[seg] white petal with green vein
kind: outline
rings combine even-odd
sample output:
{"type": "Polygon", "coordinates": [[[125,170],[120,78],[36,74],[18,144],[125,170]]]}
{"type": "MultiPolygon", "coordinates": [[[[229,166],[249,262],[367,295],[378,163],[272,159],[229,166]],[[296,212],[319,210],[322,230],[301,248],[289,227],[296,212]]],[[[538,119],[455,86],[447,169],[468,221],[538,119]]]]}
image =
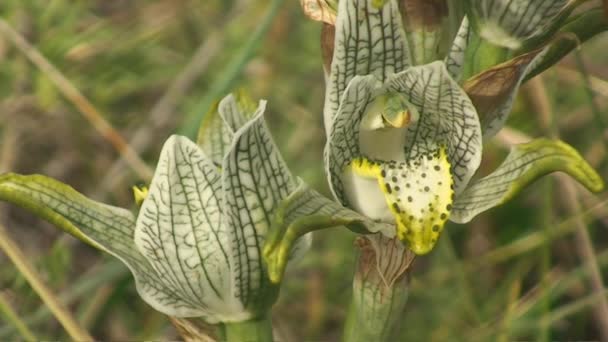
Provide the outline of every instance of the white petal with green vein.
{"type": "Polygon", "coordinates": [[[387,86],[389,90],[403,94],[412,105],[416,107],[419,113],[418,120],[409,125],[404,150],[406,160],[415,159],[422,155],[427,155],[434,152],[443,144],[447,147],[448,159],[452,167],[452,173],[456,193],[461,192],[477,169],[481,161],[482,147],[481,129],[476,110],[469,98],[462,89],[450,76],[443,62],[438,61],[430,64],[410,68],[405,71],[390,77],[387,81],[387,86]]]}
{"type": "Polygon", "coordinates": [[[336,114],[345,90],[352,78],[358,75],[375,75],[378,79],[383,80],[390,74],[404,70],[409,64],[407,47],[399,9],[396,0],[387,0],[377,8],[375,0],[341,0],[339,4],[336,27],[334,51],[329,79],[327,81],[324,112],[326,132],[329,134],[333,118],[336,114]]]}
{"type": "Polygon", "coordinates": [[[374,91],[379,86],[379,82],[376,77],[372,75],[366,76],[356,76],[349,84],[344,93],[340,107],[332,123],[327,144],[324,153],[326,172],[331,190],[336,198],[343,204],[347,204],[348,202],[344,192],[344,186],[342,182],[342,174],[346,166],[355,158],[360,156],[360,148],[359,133],[361,120],[374,91]]]}
{"type": "Polygon", "coordinates": [[[245,306],[256,305],[255,301],[262,297],[259,293],[267,281],[264,275],[261,253],[263,241],[272,221],[272,214],[282,200],[295,190],[296,184],[280,155],[266,127],[263,117],[265,102],[262,102],[253,118],[236,132],[230,152],[224,160],[222,177],[226,222],[232,230],[232,242],[231,257],[234,264],[234,294],[245,306]]]}
{"type": "Polygon", "coordinates": [[[220,198],[216,197],[221,193],[221,184],[219,171],[203,153],[199,147],[185,137],[173,136],[165,142],[147,197],[142,206],[137,220],[134,235],[135,244],[159,275],[159,281],[179,292],[187,302],[200,309],[197,315],[202,315],[212,312],[219,317],[242,311],[242,305],[232,298],[230,274],[225,270],[230,268],[229,256],[231,237],[223,222],[220,198]]]}
{"type": "Polygon", "coordinates": [[[523,40],[539,34],[543,32],[551,22],[569,2],[569,0],[477,0],[473,1],[472,10],[474,18],[478,25],[481,37],[495,44],[513,49],[517,49],[523,40]]]}
{"type": "Polygon", "coordinates": [[[208,312],[203,312],[174,288],[160,281],[160,276],[134,245],[133,238],[135,219],[130,211],[90,200],[67,185],[47,177],[38,175],[28,176],[7,174],[0,177],[0,199],[10,202],[25,208],[79,239],[118,258],[127,265],[134,275],[137,290],[142,298],[158,311],[174,316],[202,316],[211,321],[216,321],[217,317],[207,316],[208,312]]]}
{"type": "Polygon", "coordinates": [[[445,58],[446,68],[453,79],[457,81],[461,81],[462,68],[464,64],[466,50],[469,43],[471,32],[468,18],[465,16],[451,46],[447,56],[445,58]]]}
{"type": "Polygon", "coordinates": [[[539,139],[531,142],[514,146],[505,161],[491,174],[473,182],[461,195],[456,198],[453,208],[451,220],[458,223],[467,223],[479,213],[499,205],[509,200],[515,196],[526,186],[545,174],[558,171],[564,172],[573,177],[591,191],[598,192],[603,189],[603,181],[593,169],[578,153],[574,148],[560,141],[545,139],[539,139]]]}

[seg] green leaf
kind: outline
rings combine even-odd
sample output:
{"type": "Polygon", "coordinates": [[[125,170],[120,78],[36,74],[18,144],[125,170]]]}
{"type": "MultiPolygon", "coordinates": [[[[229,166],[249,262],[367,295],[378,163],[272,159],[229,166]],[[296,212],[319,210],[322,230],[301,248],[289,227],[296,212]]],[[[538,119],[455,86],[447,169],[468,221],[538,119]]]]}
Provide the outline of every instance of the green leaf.
{"type": "Polygon", "coordinates": [[[141,297],[157,310],[166,314],[177,316],[192,315],[198,311],[195,307],[170,287],[166,287],[163,283],[159,281],[159,276],[135,246],[133,240],[135,220],[131,212],[125,209],[111,206],[91,200],[79,193],[69,186],[47,177],[39,175],[26,176],[13,174],[6,174],[0,177],[0,199],[17,205],[45,220],[86,243],[91,245],[116,257],[126,264],[132,272],[136,281],[136,287],[141,297]]]}
{"type": "Polygon", "coordinates": [[[188,302],[193,307],[187,316],[204,316],[213,315],[222,321],[232,319],[244,310],[242,306],[231,294],[230,263],[229,256],[232,238],[223,221],[219,196],[221,192],[221,181],[218,169],[196,144],[182,136],[172,136],[165,143],[146,199],[143,203],[136,224],[134,235],[135,244],[159,275],[158,281],[180,293],[184,301],[188,302]]]}
{"type": "Polygon", "coordinates": [[[231,260],[233,264],[235,277],[233,286],[234,294],[246,307],[262,305],[258,301],[269,297],[263,293],[268,287],[262,261],[262,246],[271,223],[273,213],[282,201],[296,189],[297,183],[290,173],[271,137],[264,121],[265,102],[261,102],[255,116],[235,133],[233,144],[224,161],[222,177],[226,223],[232,230],[231,235],[232,239],[231,260]]]}
{"type": "Polygon", "coordinates": [[[333,57],[326,89],[324,113],[326,129],[329,133],[333,118],[341,104],[343,95],[352,78],[358,75],[375,75],[378,79],[383,80],[390,74],[404,70],[409,64],[407,47],[398,6],[396,0],[391,0],[376,8],[375,0],[344,0],[339,2],[333,57]]]}
{"type": "Polygon", "coordinates": [[[603,189],[603,181],[587,162],[582,158],[574,148],[561,141],[545,139],[538,139],[531,142],[514,146],[505,161],[491,174],[473,182],[461,195],[456,198],[450,220],[459,223],[467,223],[479,213],[504,203],[514,197],[525,187],[543,175],[558,171],[565,172],[574,178],[591,191],[598,192],[603,189]]]}
{"type": "Polygon", "coordinates": [[[516,49],[520,47],[523,40],[531,38],[544,32],[551,24],[564,8],[570,0],[469,0],[470,5],[470,15],[481,37],[497,45],[506,47],[512,49],[516,49]]]}

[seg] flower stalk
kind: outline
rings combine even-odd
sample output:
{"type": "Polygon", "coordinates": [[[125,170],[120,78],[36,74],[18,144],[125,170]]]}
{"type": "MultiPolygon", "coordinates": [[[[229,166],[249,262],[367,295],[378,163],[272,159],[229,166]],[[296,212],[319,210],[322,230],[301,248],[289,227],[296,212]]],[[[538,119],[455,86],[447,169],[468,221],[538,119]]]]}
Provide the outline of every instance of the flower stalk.
{"type": "Polygon", "coordinates": [[[361,237],[356,240],[356,244],[359,249],[359,255],[353,282],[353,294],[344,331],[344,341],[350,342],[377,341],[396,341],[400,326],[400,319],[405,309],[409,291],[408,287],[410,267],[414,259],[414,254],[405,248],[399,240],[387,238],[379,234],[361,237]]]}
{"type": "Polygon", "coordinates": [[[264,316],[258,317],[247,321],[230,323],[224,323],[225,335],[225,341],[230,342],[241,342],[245,341],[250,342],[273,342],[271,320],[268,314],[264,316]]]}

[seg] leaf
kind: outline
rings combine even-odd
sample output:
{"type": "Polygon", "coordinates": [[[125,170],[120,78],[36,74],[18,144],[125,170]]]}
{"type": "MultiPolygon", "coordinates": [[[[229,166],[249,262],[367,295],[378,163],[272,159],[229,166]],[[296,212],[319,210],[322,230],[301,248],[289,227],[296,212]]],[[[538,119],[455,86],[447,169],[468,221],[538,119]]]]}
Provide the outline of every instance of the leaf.
{"type": "Polygon", "coordinates": [[[396,0],[387,1],[383,6],[375,7],[375,0],[344,0],[339,2],[339,6],[336,24],[334,51],[326,90],[324,114],[327,133],[330,132],[334,116],[337,112],[344,92],[351,79],[358,75],[375,75],[378,79],[383,80],[390,74],[401,71],[409,65],[406,41],[396,0]]]}
{"type": "Polygon", "coordinates": [[[183,299],[196,308],[191,315],[214,315],[223,321],[243,311],[242,305],[234,299],[231,291],[230,254],[232,238],[223,221],[219,195],[221,191],[221,181],[219,172],[198,146],[186,138],[179,136],[172,136],[165,142],[147,197],[142,206],[137,220],[134,235],[135,245],[146,258],[159,276],[158,281],[180,293],[183,299]]]}
{"type": "Polygon", "coordinates": [[[543,1],[533,0],[470,0],[471,6],[471,14],[478,27],[479,33],[481,37],[497,45],[506,47],[512,49],[517,49],[523,40],[528,39],[542,33],[568,4],[569,0],[547,0],[543,1]]]}
{"type": "Polygon", "coordinates": [[[436,151],[442,144],[447,147],[448,159],[451,165],[456,195],[462,191],[479,166],[481,160],[482,144],[480,125],[475,108],[460,86],[450,76],[443,62],[438,61],[424,66],[412,67],[405,71],[390,77],[387,81],[388,90],[404,94],[409,102],[416,107],[419,113],[419,119],[407,127],[405,147],[405,160],[415,160],[421,155],[428,155],[436,151]]]}
{"type": "Polygon", "coordinates": [[[233,144],[223,163],[222,185],[224,196],[226,223],[231,230],[232,241],[231,258],[234,268],[234,295],[247,307],[258,306],[257,301],[267,296],[260,292],[268,288],[262,262],[262,246],[272,220],[273,213],[281,202],[296,189],[296,182],[281,157],[264,122],[265,102],[261,102],[255,116],[235,133],[233,144]]]}
{"type": "Polygon", "coordinates": [[[448,53],[444,60],[448,72],[453,79],[457,81],[461,80],[463,66],[465,62],[465,58],[466,50],[470,40],[471,31],[468,18],[465,16],[462,21],[459,29],[456,35],[448,53]]]}
{"type": "Polygon", "coordinates": [[[298,188],[280,204],[274,214],[271,228],[266,240],[263,253],[268,269],[269,277],[273,283],[280,283],[288,261],[294,258],[296,253],[310,242],[307,239],[312,231],[345,225],[358,232],[381,232],[389,236],[394,235],[394,226],[392,225],[374,222],[355,212],[321,195],[301,181],[298,188]],[[298,248],[298,244],[304,245],[298,248]]]}
{"type": "Polygon", "coordinates": [[[463,87],[473,103],[478,113],[484,138],[489,138],[495,135],[504,125],[507,119],[520,86],[529,71],[533,69],[538,61],[542,60],[545,49],[541,48],[516,57],[508,61],[486,70],[468,79],[463,85],[463,87]]]}
{"type": "Polygon", "coordinates": [[[111,206],[91,200],[79,193],[69,186],[47,177],[39,175],[24,176],[13,174],[6,174],[0,177],[0,199],[17,205],[45,220],[86,243],[91,245],[116,257],[128,266],[135,278],[137,291],[144,300],[157,310],[166,314],[176,316],[192,316],[197,314],[199,310],[170,287],[159,281],[160,277],[134,245],[133,236],[135,225],[135,220],[131,212],[125,209],[111,206]]]}
{"type": "Polygon", "coordinates": [[[598,192],[603,189],[603,181],[587,162],[580,156],[576,150],[567,144],[558,140],[538,139],[531,142],[514,146],[504,162],[491,174],[473,182],[461,195],[456,197],[452,213],[451,220],[458,223],[467,223],[479,213],[504,203],[516,196],[522,189],[542,176],[557,171],[565,172],[573,177],[591,191],[598,192]]]}

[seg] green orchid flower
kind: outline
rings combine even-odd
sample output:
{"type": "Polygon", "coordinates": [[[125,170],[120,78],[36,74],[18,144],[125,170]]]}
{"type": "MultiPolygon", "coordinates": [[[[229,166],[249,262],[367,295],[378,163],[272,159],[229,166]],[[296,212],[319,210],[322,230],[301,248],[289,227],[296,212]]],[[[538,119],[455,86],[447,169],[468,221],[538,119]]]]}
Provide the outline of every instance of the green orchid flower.
{"type": "Polygon", "coordinates": [[[514,96],[510,87],[498,104],[494,103],[482,124],[475,104],[456,80],[464,61],[468,30],[465,18],[458,35],[444,60],[413,66],[397,0],[389,0],[379,7],[371,0],[341,0],[338,7],[332,60],[327,82],[324,116],[328,140],[325,152],[325,163],[331,189],[335,197],[344,205],[376,221],[392,224],[394,228],[387,236],[395,235],[417,254],[425,254],[433,248],[446,222],[466,223],[479,213],[509,200],[525,186],[542,175],[555,171],[567,172],[592,191],[600,191],[603,186],[601,179],[576,151],[562,142],[543,139],[516,146],[498,169],[489,175],[472,180],[481,162],[483,136],[497,131],[504,123],[506,115],[514,96]]]}
{"type": "MultiPolygon", "coordinates": [[[[261,254],[275,211],[286,198],[306,188],[302,182],[292,176],[281,157],[267,129],[263,116],[266,104],[263,100],[257,105],[239,96],[230,95],[221,101],[217,109],[208,115],[202,125],[198,145],[183,136],[171,136],[164,144],[154,176],[148,189],[138,188],[135,194],[141,206],[137,215],[128,210],[90,200],[67,185],[40,175],[27,176],[7,174],[0,177],[0,199],[16,204],[27,209],[87,243],[120,259],[133,273],[138,293],[151,306],[162,313],[176,317],[200,317],[209,323],[246,321],[265,314],[276,298],[277,286],[269,280],[261,254]]],[[[284,263],[301,255],[310,244],[312,238],[308,234],[286,252],[284,263]]],[[[305,209],[300,202],[282,206],[309,216],[316,208],[305,209]]],[[[298,218],[298,214],[283,218],[285,225],[298,218]]],[[[311,201],[319,195],[311,191],[311,201]]]]}

